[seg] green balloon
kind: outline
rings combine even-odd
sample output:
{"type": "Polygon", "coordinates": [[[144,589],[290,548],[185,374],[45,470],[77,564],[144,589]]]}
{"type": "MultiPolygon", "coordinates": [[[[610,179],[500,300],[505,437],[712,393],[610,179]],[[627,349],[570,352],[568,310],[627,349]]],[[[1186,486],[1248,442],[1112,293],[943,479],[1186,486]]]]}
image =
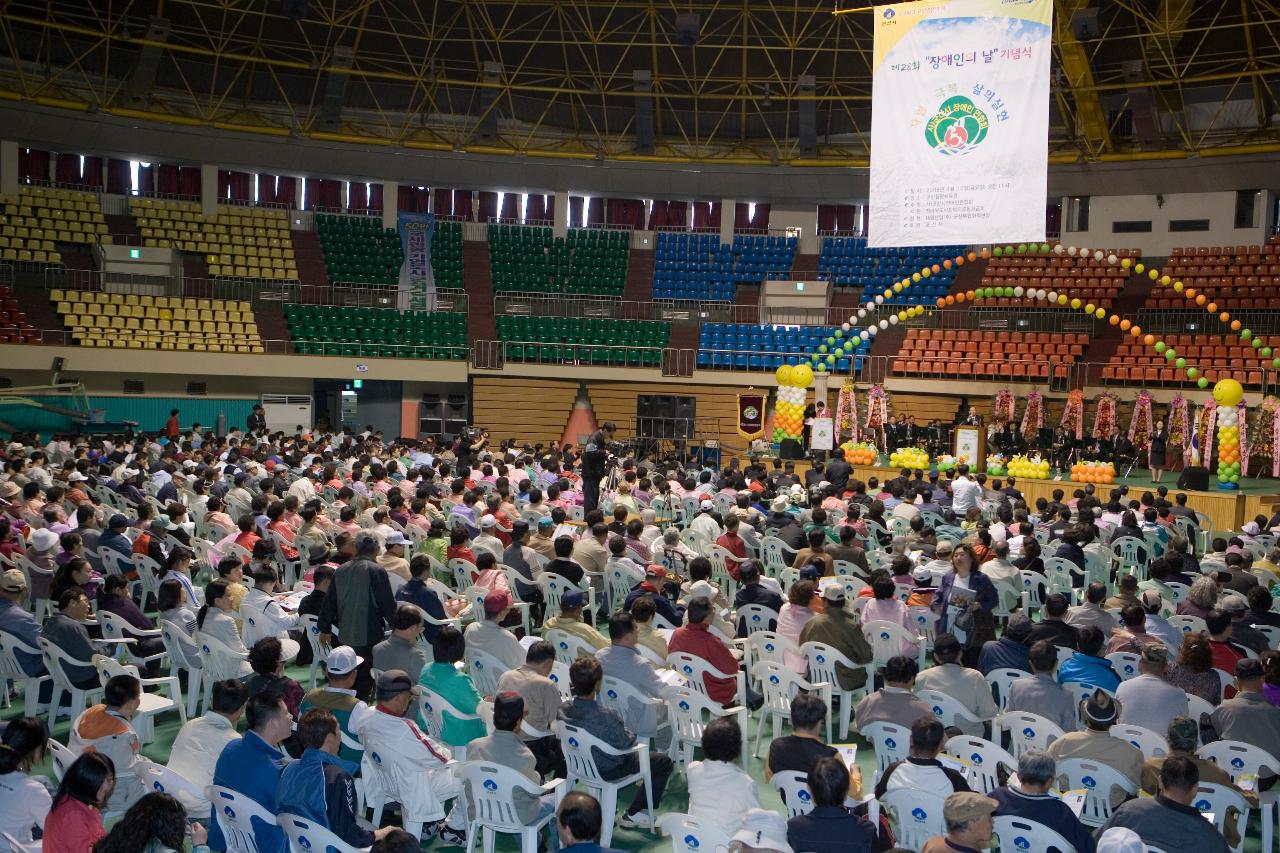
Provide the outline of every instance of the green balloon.
{"type": "Polygon", "coordinates": [[[834,355],[828,355],[825,360],[827,365],[833,365],[836,363],[836,359],[834,355]]]}
{"type": "Polygon", "coordinates": [[[1264,358],[1268,358],[1272,357],[1273,352],[1272,348],[1268,346],[1264,346],[1261,350],[1260,355],[1264,358]]]}
{"type": "Polygon", "coordinates": [[[1005,247],[1005,252],[1008,254],[1013,254],[1015,250],[1013,245],[1009,245],[1005,247]]]}
{"type": "Polygon", "coordinates": [[[1272,364],[1273,368],[1280,370],[1280,357],[1276,357],[1278,358],[1273,359],[1272,364]]]}
{"type": "Polygon", "coordinates": [[[1173,361],[1176,355],[1176,351],[1171,348],[1167,348],[1163,354],[1167,362],[1168,361],[1173,361]]]}
{"type": "Polygon", "coordinates": [[[1050,252],[1052,247],[1047,243],[1041,243],[1040,246],[1040,252],[1046,254],[1050,252]]]}
{"type": "Polygon", "coordinates": [[[843,329],[836,329],[833,333],[833,337],[836,339],[841,339],[844,335],[843,329]]]}
{"type": "Polygon", "coordinates": [[[827,346],[835,346],[835,337],[828,337],[825,342],[827,346]]]}
{"type": "Polygon", "coordinates": [[[851,340],[851,343],[856,347],[858,346],[863,342],[860,336],[855,335],[851,340]]]}
{"type": "Polygon", "coordinates": [[[1198,369],[1194,367],[1186,368],[1186,374],[1189,379],[1196,379],[1199,374],[1198,369]]]}
{"type": "Polygon", "coordinates": [[[818,351],[825,354],[828,350],[827,344],[819,344],[818,351]]]}
{"type": "Polygon", "coordinates": [[[1197,381],[1197,386],[1202,389],[1208,386],[1208,379],[1204,377],[1200,377],[1197,381]]]}
{"type": "Polygon", "coordinates": [[[1019,253],[1025,253],[1027,250],[1027,246],[1024,242],[1018,245],[1017,249],[1019,253]]]}
{"type": "Polygon", "coordinates": [[[1003,254],[1003,248],[996,246],[998,247],[993,247],[991,254],[995,257],[1001,257],[1003,254]]]}
{"type": "Polygon", "coordinates": [[[1182,357],[1178,357],[1175,362],[1175,366],[1179,369],[1185,368],[1186,364],[1186,359],[1182,357]]]}
{"type": "Polygon", "coordinates": [[[1246,341],[1251,339],[1253,334],[1251,330],[1247,328],[1240,330],[1240,337],[1246,341]]]}
{"type": "Polygon", "coordinates": [[[827,369],[827,365],[823,362],[819,362],[816,366],[816,370],[821,373],[825,373],[827,369]]]}
{"type": "Polygon", "coordinates": [[[1157,353],[1162,354],[1167,350],[1167,345],[1162,341],[1157,341],[1154,346],[1155,352],[1157,353]]]}
{"type": "Polygon", "coordinates": [[[1263,344],[1263,339],[1254,337],[1251,342],[1251,346],[1256,349],[1260,349],[1263,344]]]}

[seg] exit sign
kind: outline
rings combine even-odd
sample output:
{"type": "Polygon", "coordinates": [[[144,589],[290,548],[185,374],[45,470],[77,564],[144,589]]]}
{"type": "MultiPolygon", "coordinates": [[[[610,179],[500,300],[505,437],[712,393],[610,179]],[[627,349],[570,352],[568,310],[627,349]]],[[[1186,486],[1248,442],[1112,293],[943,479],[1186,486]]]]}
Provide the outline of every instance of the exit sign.
{"type": "Polygon", "coordinates": [[[135,248],[129,250],[129,257],[132,259],[141,259],[141,250],[135,248]]]}

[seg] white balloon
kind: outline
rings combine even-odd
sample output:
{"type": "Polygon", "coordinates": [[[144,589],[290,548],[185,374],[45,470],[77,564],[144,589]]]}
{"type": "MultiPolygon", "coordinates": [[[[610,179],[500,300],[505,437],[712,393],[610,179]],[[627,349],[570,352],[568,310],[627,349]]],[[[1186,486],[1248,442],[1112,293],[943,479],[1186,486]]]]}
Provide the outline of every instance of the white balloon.
{"type": "Polygon", "coordinates": [[[879,328],[883,330],[883,329],[887,329],[889,324],[887,320],[880,320],[879,323],[879,328]]]}
{"type": "Polygon", "coordinates": [[[1054,246],[1053,249],[1054,253],[1058,255],[1063,255],[1066,249],[1063,244],[1059,243],[1054,246]]]}
{"type": "Polygon", "coordinates": [[[1094,254],[1095,261],[1102,261],[1104,257],[1104,253],[1100,250],[1096,250],[1094,254]]]}
{"type": "Polygon", "coordinates": [[[873,299],[864,305],[866,312],[874,312],[876,309],[876,303],[873,299]]]}
{"type": "Polygon", "coordinates": [[[862,308],[858,310],[856,317],[859,319],[865,318],[868,309],[862,308]]]}
{"type": "Polygon", "coordinates": [[[1022,297],[1025,292],[1023,286],[1018,286],[1014,288],[1014,293],[1015,297],[1022,297]]]}
{"type": "Polygon", "coordinates": [[[841,324],[841,330],[846,333],[850,331],[851,327],[851,322],[845,322],[841,324]]]}
{"type": "Polygon", "coordinates": [[[1053,291],[1048,291],[1047,296],[1048,300],[1052,302],[1056,302],[1058,296],[1057,292],[1053,291]]]}
{"type": "Polygon", "coordinates": [[[1114,265],[1119,261],[1118,257],[1114,254],[1107,255],[1107,261],[1109,265],[1114,265]]]}
{"type": "Polygon", "coordinates": [[[1074,257],[1077,255],[1078,250],[1075,246],[1071,246],[1066,249],[1068,255],[1074,257]]]}
{"type": "Polygon", "coordinates": [[[865,335],[869,338],[874,338],[878,331],[878,327],[874,324],[872,324],[867,327],[865,331],[865,335]]]}
{"type": "Polygon", "coordinates": [[[896,325],[899,321],[898,315],[891,315],[888,319],[888,323],[891,325],[896,325]]]}
{"type": "Polygon", "coordinates": [[[884,298],[882,294],[875,295],[874,301],[876,305],[883,304],[884,298]]]}
{"type": "Polygon", "coordinates": [[[1037,300],[1044,301],[1047,297],[1047,291],[1042,288],[1036,290],[1036,296],[1037,300]]]}
{"type": "Polygon", "coordinates": [[[1080,247],[1077,251],[1079,257],[1083,258],[1087,258],[1089,254],[1089,250],[1084,247],[1080,247]]]}

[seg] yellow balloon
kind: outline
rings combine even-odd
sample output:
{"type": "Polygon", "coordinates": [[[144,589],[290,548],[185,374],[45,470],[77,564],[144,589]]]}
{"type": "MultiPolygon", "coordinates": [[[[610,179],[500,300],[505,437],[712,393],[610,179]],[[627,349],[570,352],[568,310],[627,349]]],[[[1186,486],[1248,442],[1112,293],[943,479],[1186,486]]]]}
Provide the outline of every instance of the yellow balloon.
{"type": "Polygon", "coordinates": [[[812,383],[814,378],[812,369],[806,364],[802,364],[793,368],[792,375],[793,383],[797,386],[803,388],[808,388],[812,383]]]}
{"type": "Polygon", "coordinates": [[[1227,378],[1218,381],[1213,388],[1213,398],[1218,405],[1231,407],[1239,404],[1244,395],[1244,390],[1240,383],[1234,379],[1227,378]]]}
{"type": "Polygon", "coordinates": [[[778,367],[775,373],[775,378],[780,386],[788,386],[792,385],[794,380],[793,367],[785,364],[778,367]]]}

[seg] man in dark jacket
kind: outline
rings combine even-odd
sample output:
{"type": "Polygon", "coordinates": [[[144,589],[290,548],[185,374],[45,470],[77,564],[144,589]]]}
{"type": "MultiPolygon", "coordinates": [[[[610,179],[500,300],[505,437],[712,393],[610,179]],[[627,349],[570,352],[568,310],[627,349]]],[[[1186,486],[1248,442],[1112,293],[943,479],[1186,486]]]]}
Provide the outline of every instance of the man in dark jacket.
{"type": "Polygon", "coordinates": [[[852,466],[845,460],[843,448],[836,448],[832,453],[832,457],[826,468],[826,479],[836,491],[836,496],[842,498],[848,487],[848,482],[852,472],[852,466]]]}
{"type": "MultiPolygon", "coordinates": [[[[734,609],[738,610],[747,605],[758,605],[779,613],[784,602],[781,596],[771,588],[764,586],[760,583],[761,569],[760,564],[754,560],[748,560],[739,565],[739,578],[741,585],[734,598],[734,609]]],[[[739,618],[737,630],[737,637],[747,637],[745,621],[739,618]]],[[[767,630],[776,630],[776,621],[770,618],[767,630]]]]}
{"type": "Polygon", "coordinates": [[[397,606],[391,591],[387,571],[375,561],[379,551],[378,540],[371,534],[363,533],[356,537],[356,558],[338,568],[330,593],[325,597],[318,620],[321,643],[330,646],[332,639],[332,628],[337,625],[344,644],[351,646],[364,661],[361,665],[356,684],[357,695],[367,696],[374,685],[370,671],[374,644],[382,641],[385,629],[392,622],[397,606]]]}
{"type": "Polygon", "coordinates": [[[985,675],[996,669],[1014,669],[1029,673],[1031,669],[1028,657],[1029,651],[1028,638],[1032,631],[1032,623],[1027,617],[1019,614],[1010,618],[1003,634],[999,639],[986,642],[983,646],[979,657],[978,668],[985,675]]]}
{"type": "Polygon", "coordinates": [[[356,799],[352,772],[357,766],[338,757],[341,741],[340,727],[333,714],[321,708],[313,708],[304,713],[298,723],[297,738],[304,751],[300,759],[287,765],[281,774],[276,799],[278,810],[306,819],[328,829],[349,845],[359,848],[367,847],[391,832],[396,827],[385,827],[371,831],[359,826],[355,809],[356,799]]]}
{"type": "Polygon", "coordinates": [[[787,511],[789,505],[786,496],[779,496],[774,499],[770,506],[771,511],[766,518],[765,525],[767,529],[775,529],[777,538],[781,539],[791,551],[797,551],[804,547],[806,539],[804,531],[798,521],[798,516],[787,511]]]}
{"type": "Polygon", "coordinates": [[[629,612],[634,601],[641,597],[650,597],[655,605],[655,612],[674,626],[679,626],[683,621],[682,614],[663,593],[662,589],[666,576],[665,568],[656,564],[652,564],[647,567],[645,579],[634,587],[626,597],[623,608],[629,612]]]}
{"type": "Polygon", "coordinates": [[[1041,622],[1033,626],[1027,642],[1029,646],[1041,640],[1047,640],[1056,646],[1068,648],[1074,651],[1078,648],[1077,628],[1064,622],[1069,606],[1069,600],[1060,593],[1053,593],[1045,599],[1041,622]]]}

